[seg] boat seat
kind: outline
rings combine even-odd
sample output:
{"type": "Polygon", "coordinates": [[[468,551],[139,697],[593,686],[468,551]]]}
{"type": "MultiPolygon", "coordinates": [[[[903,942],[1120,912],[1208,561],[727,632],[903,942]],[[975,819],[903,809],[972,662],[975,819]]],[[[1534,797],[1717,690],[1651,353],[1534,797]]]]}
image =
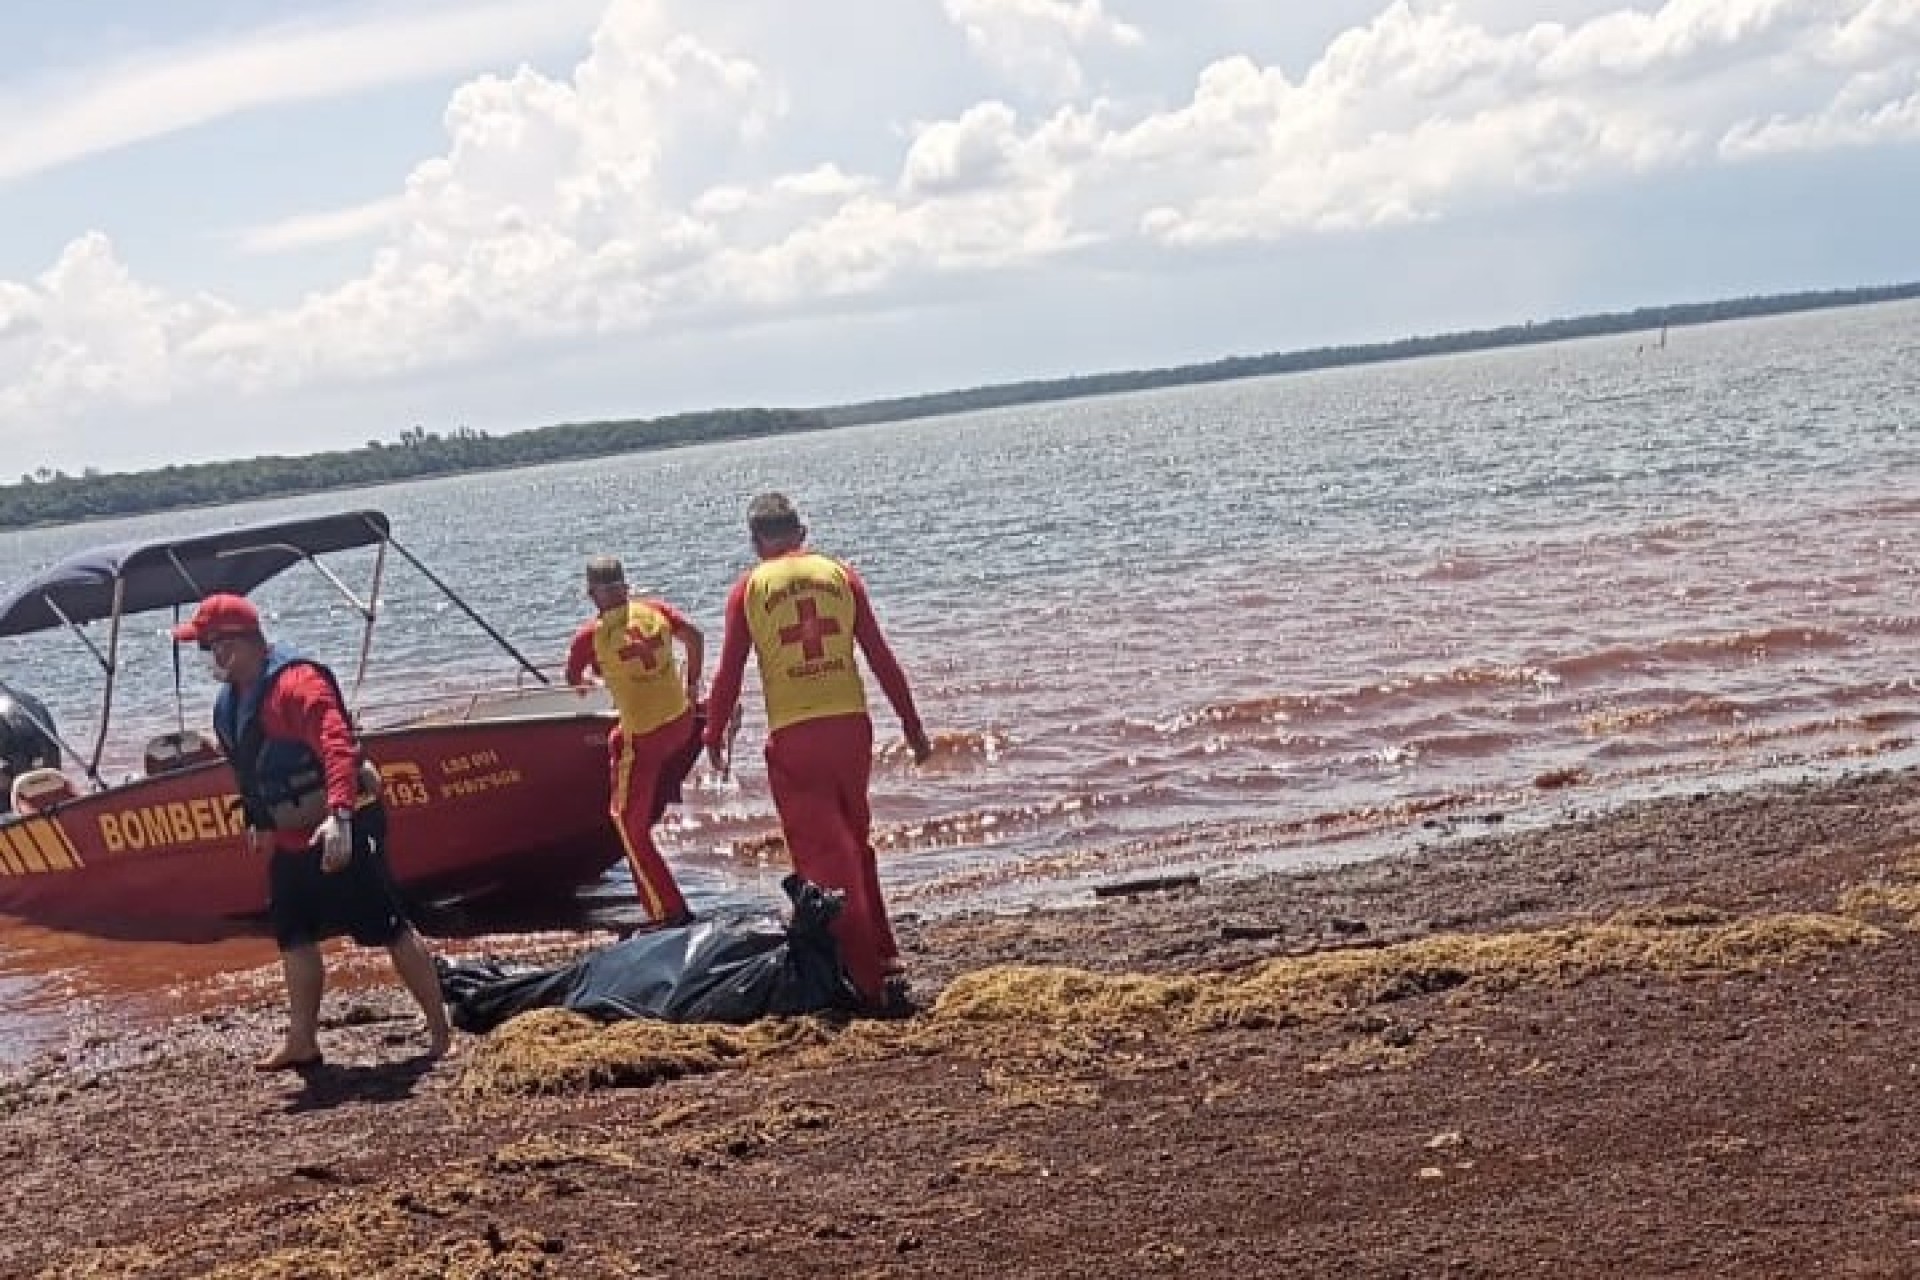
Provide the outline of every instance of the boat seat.
{"type": "Polygon", "coordinates": [[[213,740],[196,730],[186,729],[160,735],[150,740],[146,746],[144,764],[146,775],[153,776],[221,758],[221,752],[213,740]]]}
{"type": "Polygon", "coordinates": [[[14,779],[11,790],[11,805],[14,812],[23,815],[41,813],[60,803],[75,798],[78,793],[69,779],[59,769],[39,768],[23,772],[14,779]]]}

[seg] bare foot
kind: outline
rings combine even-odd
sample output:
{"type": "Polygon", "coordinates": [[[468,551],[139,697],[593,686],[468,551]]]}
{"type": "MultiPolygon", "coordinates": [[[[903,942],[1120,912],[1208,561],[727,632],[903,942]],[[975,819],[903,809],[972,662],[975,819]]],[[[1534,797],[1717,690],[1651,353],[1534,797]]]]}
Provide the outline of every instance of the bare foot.
{"type": "Polygon", "coordinates": [[[254,1063],[254,1069],[263,1072],[306,1069],[322,1065],[324,1060],[317,1046],[296,1047],[291,1045],[283,1045],[279,1049],[254,1063]]]}
{"type": "Polygon", "coordinates": [[[450,1029],[443,1027],[439,1028],[430,1028],[430,1042],[426,1056],[431,1060],[438,1060],[449,1055],[453,1047],[453,1039],[450,1029]]]}

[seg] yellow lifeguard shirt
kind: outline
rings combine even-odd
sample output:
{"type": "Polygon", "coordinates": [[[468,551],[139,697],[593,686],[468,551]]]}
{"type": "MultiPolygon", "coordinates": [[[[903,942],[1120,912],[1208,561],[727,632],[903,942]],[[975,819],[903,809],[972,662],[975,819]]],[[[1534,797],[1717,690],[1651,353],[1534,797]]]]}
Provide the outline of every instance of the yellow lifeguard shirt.
{"type": "Polygon", "coordinates": [[[813,718],[867,711],[865,689],[855,660],[857,605],[846,568],[839,561],[819,553],[807,552],[764,560],[747,575],[744,596],[746,619],[756,652],[767,709],[769,731],[813,718]]]}
{"type": "Polygon", "coordinates": [[[674,620],[669,611],[653,602],[634,600],[604,611],[592,626],[592,651],[596,665],[619,712],[622,731],[632,734],[646,733],[686,713],[690,706],[673,641],[674,620]]]}

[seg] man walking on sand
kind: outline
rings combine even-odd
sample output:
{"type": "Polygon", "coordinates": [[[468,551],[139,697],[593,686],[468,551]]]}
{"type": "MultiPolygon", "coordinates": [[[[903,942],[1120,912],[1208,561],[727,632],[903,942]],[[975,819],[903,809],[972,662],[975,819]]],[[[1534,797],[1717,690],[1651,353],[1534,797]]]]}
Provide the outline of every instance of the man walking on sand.
{"type": "Polygon", "coordinates": [[[710,762],[724,773],[730,762],[726,730],[738,699],[749,645],[757,659],[770,729],[765,751],[770,786],[794,869],[809,881],[846,892],[845,907],[832,926],[848,973],[871,1010],[889,1012],[898,1001],[899,952],[882,897],[870,835],[869,800],[873,730],[854,649],[863,654],[897,715],[916,764],[932,754],[906,676],[889,648],[858,574],[846,563],[807,548],[805,524],[786,496],[770,492],[754,498],[748,508],[748,531],[760,563],[737,582],[727,601],[723,646],[712,686],[705,737],[710,762]]]}
{"type": "Polygon", "coordinates": [[[579,628],[570,647],[564,675],[569,685],[584,690],[589,669],[600,674],[618,710],[619,722],[608,734],[611,779],[610,816],[620,835],[640,902],[652,921],[669,925],[685,924],[692,917],[680,888],[654,842],[652,831],[668,803],[679,799],[680,787],[701,750],[696,713],[704,654],[704,634],[677,609],[659,599],[632,599],[620,560],[599,555],[586,563],[586,589],[599,614],[579,628]],[[686,654],[684,669],[673,652],[676,639],[686,654]]]}
{"type": "Polygon", "coordinates": [[[328,667],[265,639],[257,611],[243,596],[216,593],[202,600],[193,618],[173,630],[175,641],[196,643],[220,688],[213,714],[215,732],[237,779],[249,852],[268,854],[269,913],[282,962],[289,1007],[288,1027],[281,1047],[254,1064],[261,1071],[307,1068],[323,1061],[316,1034],[325,978],[320,942],[346,932],[360,945],[386,947],[396,972],[425,1015],[431,1058],[450,1049],[451,1034],[432,957],[405,915],[386,860],[387,819],[376,778],[364,764],[337,680],[328,667]]]}

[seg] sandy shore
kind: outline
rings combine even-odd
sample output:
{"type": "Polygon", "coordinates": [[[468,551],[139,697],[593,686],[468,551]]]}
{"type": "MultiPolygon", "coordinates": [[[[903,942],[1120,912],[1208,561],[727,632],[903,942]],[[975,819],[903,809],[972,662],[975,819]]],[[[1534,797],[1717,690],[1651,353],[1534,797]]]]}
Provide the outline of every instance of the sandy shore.
{"type": "Polygon", "coordinates": [[[308,1079],[256,1077],[245,1065],[275,1032],[271,1006],[185,1020],[165,1033],[37,1064],[0,1084],[0,1275],[156,1277],[1074,1276],[1912,1275],[1920,1270],[1920,775],[1904,772],[1660,801],[1524,834],[1440,838],[1418,853],[1366,865],[1120,896],[1083,909],[942,920],[905,931],[928,1011],[904,1023],[746,1028],[593,1027],[552,1012],[527,1016],[433,1067],[411,1058],[418,1032],[387,994],[329,999],[328,1066],[308,1079]]]}

